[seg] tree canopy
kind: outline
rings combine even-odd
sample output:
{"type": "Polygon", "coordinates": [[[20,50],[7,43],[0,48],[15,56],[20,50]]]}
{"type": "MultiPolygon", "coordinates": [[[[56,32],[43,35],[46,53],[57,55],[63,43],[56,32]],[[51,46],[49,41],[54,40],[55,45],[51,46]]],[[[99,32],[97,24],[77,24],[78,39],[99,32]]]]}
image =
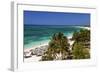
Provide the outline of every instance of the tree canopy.
{"type": "Polygon", "coordinates": [[[57,33],[53,34],[53,35],[50,42],[49,43],[49,47],[47,53],[46,51],[42,57],[42,60],[54,60],[61,59],[59,60],[67,59],[67,57],[69,49],[69,45],[67,37],[63,35],[65,34],[62,33],[61,32],[57,33]]]}
{"type": "Polygon", "coordinates": [[[85,59],[90,58],[90,30],[84,29],[79,30],[81,31],[75,32],[74,33],[72,39],[75,40],[75,41],[72,48],[73,54],[73,58],[76,59],[85,59]]]}
{"type": "Polygon", "coordinates": [[[90,58],[90,30],[84,29],[80,29],[82,30],[73,33],[73,35],[72,39],[74,42],[74,44],[72,45],[72,49],[69,49],[69,48],[71,45],[69,44],[67,36],[66,36],[61,32],[55,33],[53,34],[49,43],[49,45],[48,49],[43,55],[41,60],[43,61],[54,60],[60,60],[75,59],[86,59],[90,58]]]}

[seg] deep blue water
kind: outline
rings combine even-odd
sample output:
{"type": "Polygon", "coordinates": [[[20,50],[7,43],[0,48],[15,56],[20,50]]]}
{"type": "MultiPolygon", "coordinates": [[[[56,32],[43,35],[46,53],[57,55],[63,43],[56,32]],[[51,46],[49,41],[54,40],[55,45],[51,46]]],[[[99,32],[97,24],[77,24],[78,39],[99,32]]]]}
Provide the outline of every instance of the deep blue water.
{"type": "Polygon", "coordinates": [[[60,25],[24,25],[24,48],[30,48],[35,45],[42,44],[46,42],[49,42],[50,39],[53,34],[59,32],[63,32],[64,34],[64,35],[68,36],[72,36],[73,32],[75,31],[79,31],[80,29],[80,28],[76,26],[72,26],[60,25]]]}

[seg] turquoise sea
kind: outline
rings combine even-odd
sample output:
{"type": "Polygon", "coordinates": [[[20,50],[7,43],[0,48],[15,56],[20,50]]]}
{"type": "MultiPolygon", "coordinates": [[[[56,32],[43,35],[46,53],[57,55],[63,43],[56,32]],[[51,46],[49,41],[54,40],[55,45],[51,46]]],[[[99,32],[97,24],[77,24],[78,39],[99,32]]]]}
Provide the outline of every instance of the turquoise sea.
{"type": "Polygon", "coordinates": [[[61,25],[24,25],[24,49],[33,47],[35,45],[44,44],[42,43],[49,42],[50,39],[53,34],[59,32],[63,32],[64,34],[64,35],[68,36],[72,36],[72,35],[74,31],[78,31],[82,28],[80,28],[76,26],[61,25]]]}

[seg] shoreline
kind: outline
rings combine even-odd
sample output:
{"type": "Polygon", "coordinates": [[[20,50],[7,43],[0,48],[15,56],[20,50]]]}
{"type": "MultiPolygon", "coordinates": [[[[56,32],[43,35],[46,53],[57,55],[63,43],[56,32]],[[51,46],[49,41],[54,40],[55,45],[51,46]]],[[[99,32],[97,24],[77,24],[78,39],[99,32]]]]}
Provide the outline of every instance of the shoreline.
{"type": "MultiPolygon", "coordinates": [[[[28,48],[24,48],[24,51],[27,51],[33,49],[34,51],[35,48],[43,46],[48,45],[49,41],[47,42],[47,41],[42,44],[41,43],[36,45],[32,44],[35,46],[28,48]]],[[[90,27],[77,26],[75,27],[86,29],[90,30],[90,27]]],[[[66,35],[69,40],[71,39],[69,38],[72,38],[72,35],[66,35]]],[[[71,42],[72,41],[70,41],[70,42],[71,42]]]]}
{"type": "MultiPolygon", "coordinates": [[[[34,49],[39,47],[48,45],[49,43],[50,42],[45,42],[45,43],[33,46],[34,47],[28,48],[24,48],[24,51],[34,50],[34,49]]],[[[73,43],[72,42],[70,39],[72,38],[72,35],[68,36],[66,34],[66,36],[68,39],[69,43],[73,43]]]]}
{"type": "MultiPolygon", "coordinates": [[[[38,48],[39,50],[39,47],[41,51],[41,48],[48,46],[48,43],[50,42],[45,42],[45,43],[34,46],[33,47],[24,49],[24,54],[26,52],[27,53],[28,51],[29,55],[30,55],[32,51],[32,50],[36,50],[38,48]]],[[[32,55],[32,56],[28,58],[24,58],[24,62],[36,62],[40,60],[42,56],[32,55]]],[[[70,43],[70,48],[69,48],[71,51],[72,46],[74,42],[75,41],[71,41],[72,35],[68,36],[66,34],[66,36],[68,39],[69,45],[70,43]]]]}
{"type": "MultiPolygon", "coordinates": [[[[41,58],[43,54],[43,52],[47,50],[49,48],[47,46],[49,45],[49,41],[48,41],[35,45],[33,43],[34,46],[30,48],[24,48],[24,62],[36,62],[40,60],[41,60],[41,58]],[[34,53],[36,54],[31,55],[31,53],[35,52],[34,53]],[[42,51],[42,55],[41,53],[42,51]],[[38,56],[38,54],[39,54],[39,55],[38,56]],[[40,54],[41,54],[41,55],[40,56],[40,54]],[[25,58],[25,56],[26,56],[26,57],[25,58]],[[29,57],[28,58],[28,56],[29,56],[29,57]]],[[[68,42],[70,45],[69,49],[71,50],[72,48],[72,46],[75,41],[71,40],[71,39],[73,35],[64,35],[68,38],[68,42]]],[[[75,28],[81,28],[85,29],[90,30],[90,27],[84,27],[78,26],[75,28]]],[[[44,41],[45,41],[45,40],[44,39],[44,41]]]]}
{"type": "Polygon", "coordinates": [[[34,47],[28,48],[24,48],[24,51],[34,50],[36,48],[43,46],[48,45],[49,42],[45,42],[45,43],[33,46],[34,47]]]}
{"type": "Polygon", "coordinates": [[[38,49],[41,48],[46,47],[47,44],[48,46],[48,42],[46,42],[46,43],[34,46],[35,47],[24,49],[24,56],[26,52],[28,54],[26,56],[27,58],[24,57],[24,62],[38,62],[41,58],[43,56],[31,55],[32,52],[38,48],[38,49]]]}
{"type": "Polygon", "coordinates": [[[77,27],[85,29],[90,30],[90,27],[87,27],[83,26],[85,27],[81,26],[77,26],[77,27]]]}

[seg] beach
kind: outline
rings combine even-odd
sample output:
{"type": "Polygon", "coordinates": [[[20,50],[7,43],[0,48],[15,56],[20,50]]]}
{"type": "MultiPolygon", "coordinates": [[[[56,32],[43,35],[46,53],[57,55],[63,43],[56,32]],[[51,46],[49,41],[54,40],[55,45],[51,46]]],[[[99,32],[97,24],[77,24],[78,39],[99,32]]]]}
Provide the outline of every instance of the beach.
{"type": "Polygon", "coordinates": [[[84,44],[83,40],[87,41],[89,42],[85,42],[85,47],[89,47],[90,42],[89,37],[90,39],[90,31],[87,31],[90,30],[90,14],[86,13],[63,12],[59,12],[41,11],[28,11],[26,10],[22,13],[24,13],[24,29],[23,44],[24,42],[23,46],[24,54],[23,52],[24,58],[24,62],[31,62],[44,61],[59,60],[63,60],[74,59],[73,55],[74,56],[78,57],[76,55],[76,54],[74,55],[72,51],[73,51],[72,48],[74,47],[77,51],[77,47],[84,47],[83,44],[84,44]],[[76,45],[76,40],[79,43],[77,44],[76,45]],[[83,29],[87,29],[87,30],[83,30],[83,29]],[[76,46],[74,46],[75,44],[76,46]]]}
{"type": "MultiPolygon", "coordinates": [[[[40,61],[42,56],[38,56],[38,55],[31,55],[31,52],[32,52],[37,48],[41,49],[42,47],[46,47],[48,45],[49,42],[45,42],[46,43],[40,44],[40,45],[33,46],[32,48],[27,48],[27,49],[24,49],[24,54],[25,52],[28,52],[29,55],[28,56],[30,56],[30,57],[27,58],[24,58],[24,62],[37,62],[40,61]],[[31,56],[30,55],[31,55],[31,56]]],[[[73,45],[74,41],[71,40],[72,36],[68,36],[68,42],[70,44],[70,51],[72,49],[72,45],[73,45]]]]}
{"type": "Polygon", "coordinates": [[[24,49],[24,57],[27,56],[30,56],[28,58],[24,58],[24,63],[25,62],[36,62],[40,60],[41,58],[42,57],[34,54],[35,55],[31,55],[31,53],[33,53],[37,48],[40,49],[47,46],[48,44],[48,42],[38,45],[34,46],[31,48],[24,49]],[[26,52],[28,54],[26,55],[25,54],[26,52]]]}
{"type": "MultiPolygon", "coordinates": [[[[33,46],[29,48],[24,48],[24,62],[37,62],[41,60],[41,58],[44,52],[47,51],[48,48],[49,41],[45,41],[45,39],[44,40],[45,42],[42,43],[39,43],[36,45],[33,43],[33,46]]],[[[66,36],[68,38],[68,43],[70,44],[70,47],[69,47],[70,50],[72,50],[72,46],[74,42],[73,40],[71,40],[72,39],[72,34],[69,35],[67,34],[66,36]]],[[[90,27],[81,27],[81,26],[75,26],[75,28],[74,28],[73,33],[76,29],[80,29],[80,28],[87,29],[87,30],[90,30],[90,27]]],[[[50,27],[49,27],[50,28],[50,27]]],[[[71,28],[72,29],[72,28],[71,28]]],[[[67,32],[68,33],[68,32],[67,32]]],[[[72,32],[71,32],[72,33],[72,32]]],[[[34,40],[33,41],[34,41],[34,40]]]]}
{"type": "Polygon", "coordinates": [[[90,30],[90,27],[86,27],[76,26],[76,27],[84,29],[90,30]]]}

